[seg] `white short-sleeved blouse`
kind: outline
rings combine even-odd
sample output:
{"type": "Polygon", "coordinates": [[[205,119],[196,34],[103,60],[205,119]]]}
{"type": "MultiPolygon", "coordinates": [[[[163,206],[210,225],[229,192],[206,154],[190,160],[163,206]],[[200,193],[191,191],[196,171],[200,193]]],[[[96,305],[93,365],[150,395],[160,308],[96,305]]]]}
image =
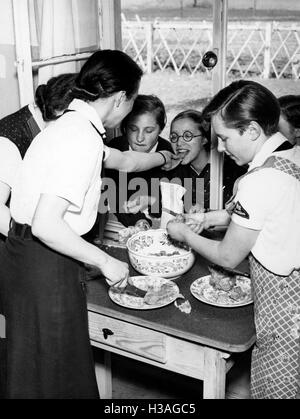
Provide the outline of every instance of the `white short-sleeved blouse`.
{"type": "Polygon", "coordinates": [[[82,235],[89,231],[95,222],[101,190],[101,172],[104,148],[106,156],[108,151],[104,145],[100,134],[104,135],[105,129],[95,109],[85,102],[76,99],[69,105],[69,110],[74,111],[67,113],[50,125],[35,138],[29,148],[22,163],[14,186],[12,190],[11,213],[14,220],[20,223],[32,225],[32,220],[41,194],[52,194],[63,198],[69,201],[70,205],[65,215],[64,219],[77,234],[82,235]]]}
{"type": "MultiPolygon", "coordinates": [[[[266,168],[254,172],[244,177],[239,181],[237,193],[234,199],[235,207],[232,217],[233,222],[243,227],[261,231],[252,250],[252,254],[265,268],[278,275],[288,275],[295,269],[300,269],[300,181],[290,175],[272,168],[266,168]]],[[[294,147],[289,150],[273,153],[286,139],[278,132],[267,141],[249,166],[249,171],[262,165],[270,155],[277,155],[291,161],[300,167],[300,147],[294,147]]]]}

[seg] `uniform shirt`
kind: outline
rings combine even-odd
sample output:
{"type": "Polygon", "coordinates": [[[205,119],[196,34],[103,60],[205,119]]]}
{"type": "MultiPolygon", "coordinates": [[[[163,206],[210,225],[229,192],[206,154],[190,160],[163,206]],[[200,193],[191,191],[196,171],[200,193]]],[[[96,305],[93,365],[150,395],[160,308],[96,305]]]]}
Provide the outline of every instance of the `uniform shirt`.
{"type": "MultiPolygon", "coordinates": [[[[236,195],[234,199],[235,205],[232,216],[232,221],[241,226],[260,231],[256,242],[252,250],[253,256],[268,270],[278,275],[288,275],[295,269],[300,269],[300,181],[290,175],[273,168],[263,168],[244,177],[239,181],[236,195]]],[[[279,132],[266,141],[249,166],[249,171],[261,166],[272,154],[288,159],[300,167],[300,147],[294,147],[287,151],[273,152],[287,140],[279,132]]]]}
{"type": "Polygon", "coordinates": [[[0,137],[0,181],[6,184],[11,188],[16,174],[20,164],[22,160],[21,155],[18,149],[15,144],[8,139],[4,137],[0,137]]]}
{"type": "Polygon", "coordinates": [[[84,234],[90,230],[94,223],[96,218],[101,187],[101,172],[104,149],[107,158],[108,152],[99,133],[104,135],[105,131],[101,121],[95,109],[87,103],[76,99],[69,105],[69,110],[77,112],[68,112],[59,119],[51,124],[34,139],[29,148],[21,165],[15,184],[12,189],[11,212],[13,219],[19,223],[32,225],[32,220],[41,194],[49,194],[61,197],[70,202],[70,206],[66,212],[64,219],[75,232],[80,235],[84,234]]]}

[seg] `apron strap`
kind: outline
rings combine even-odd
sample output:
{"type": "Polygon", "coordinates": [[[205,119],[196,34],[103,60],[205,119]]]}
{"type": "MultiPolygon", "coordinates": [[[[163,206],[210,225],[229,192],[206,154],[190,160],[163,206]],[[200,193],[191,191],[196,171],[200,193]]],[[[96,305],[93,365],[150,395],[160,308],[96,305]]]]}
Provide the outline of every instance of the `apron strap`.
{"type": "MultiPolygon", "coordinates": [[[[275,155],[271,155],[263,164],[263,165],[255,168],[246,173],[237,179],[234,184],[232,197],[225,204],[225,208],[229,214],[232,214],[233,209],[235,205],[233,201],[236,195],[239,181],[250,174],[265,168],[272,168],[283,172],[292,176],[300,182],[300,167],[296,165],[296,164],[289,160],[275,155]]],[[[292,144],[287,141],[283,142],[273,153],[276,152],[288,150],[294,147],[292,144]]]]}

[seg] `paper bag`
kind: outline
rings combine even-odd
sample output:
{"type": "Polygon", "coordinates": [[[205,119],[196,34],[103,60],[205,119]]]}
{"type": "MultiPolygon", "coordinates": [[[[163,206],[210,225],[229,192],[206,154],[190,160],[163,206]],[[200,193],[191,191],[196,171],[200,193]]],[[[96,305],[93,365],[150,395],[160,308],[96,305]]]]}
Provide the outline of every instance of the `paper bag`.
{"type": "Polygon", "coordinates": [[[182,199],[186,191],[186,189],[182,186],[174,183],[166,182],[160,182],[161,191],[162,199],[162,211],[160,228],[165,229],[168,222],[176,217],[176,215],[183,213],[184,204],[182,199]]]}

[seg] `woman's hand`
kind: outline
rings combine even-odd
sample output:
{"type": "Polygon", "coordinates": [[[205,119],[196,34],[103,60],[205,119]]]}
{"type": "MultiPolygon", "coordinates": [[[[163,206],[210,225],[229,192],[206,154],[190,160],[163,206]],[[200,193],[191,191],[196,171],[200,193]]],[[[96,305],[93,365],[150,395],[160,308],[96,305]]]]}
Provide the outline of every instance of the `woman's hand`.
{"type": "Polygon", "coordinates": [[[169,221],[166,228],[169,235],[174,239],[181,242],[185,242],[186,240],[186,235],[190,229],[185,223],[180,222],[171,220],[172,221],[169,221]]]}
{"type": "Polygon", "coordinates": [[[169,171],[175,168],[181,163],[182,159],[183,158],[178,155],[176,155],[169,151],[164,150],[159,152],[162,154],[163,154],[166,160],[165,164],[162,167],[163,170],[168,171],[169,171]]]}
{"type": "Polygon", "coordinates": [[[137,214],[138,212],[142,212],[146,209],[147,209],[149,205],[153,205],[156,201],[156,198],[151,196],[147,196],[142,195],[144,196],[140,196],[135,199],[131,200],[125,202],[123,206],[125,213],[137,214]]]}
{"type": "Polygon", "coordinates": [[[118,260],[108,255],[104,265],[99,267],[102,273],[105,277],[108,285],[116,287],[124,288],[127,283],[127,279],[129,275],[129,267],[127,263],[118,260]]]}

